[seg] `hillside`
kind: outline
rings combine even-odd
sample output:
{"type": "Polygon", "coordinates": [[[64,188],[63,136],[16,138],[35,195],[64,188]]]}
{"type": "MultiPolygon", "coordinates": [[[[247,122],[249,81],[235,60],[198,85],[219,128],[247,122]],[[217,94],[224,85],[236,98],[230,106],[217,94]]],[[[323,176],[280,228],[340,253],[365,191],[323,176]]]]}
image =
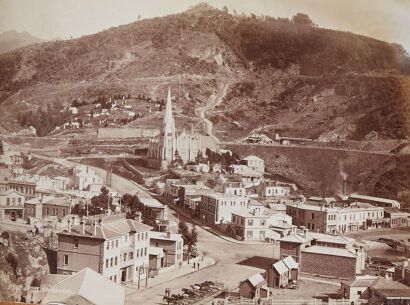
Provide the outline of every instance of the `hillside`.
{"type": "Polygon", "coordinates": [[[31,44],[38,43],[42,42],[43,40],[33,36],[30,34],[26,32],[21,32],[21,33],[14,31],[8,31],[0,34],[0,54],[3,53],[9,52],[18,48],[26,46],[31,44]]]}
{"type": "MultiPolygon", "coordinates": [[[[195,110],[203,106],[214,91],[229,83],[228,93],[223,102],[207,115],[214,124],[214,132],[224,140],[233,140],[248,136],[251,130],[265,125],[267,135],[272,136],[276,131],[283,135],[315,138],[325,141],[334,141],[342,139],[368,140],[405,138],[409,132],[410,60],[401,46],[346,32],[323,29],[296,19],[235,15],[201,4],[183,13],[139,21],[76,39],[31,45],[0,56],[0,128],[13,132],[23,127],[22,116],[29,115],[42,124],[45,118],[59,113],[75,99],[90,102],[100,96],[109,97],[119,94],[135,96],[139,94],[161,99],[165,97],[167,86],[171,85],[173,94],[177,97],[180,82],[181,98],[175,105],[177,113],[195,117],[195,110]],[[37,111],[49,107],[46,115],[37,111]]],[[[50,123],[64,119],[53,117],[50,123]]]]}

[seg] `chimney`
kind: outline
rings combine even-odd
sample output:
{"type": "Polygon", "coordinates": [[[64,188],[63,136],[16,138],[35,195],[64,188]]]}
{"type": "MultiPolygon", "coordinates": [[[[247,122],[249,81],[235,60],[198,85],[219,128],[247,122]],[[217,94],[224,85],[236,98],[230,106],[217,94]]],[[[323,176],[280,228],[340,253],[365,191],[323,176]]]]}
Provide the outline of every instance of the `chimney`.
{"type": "Polygon", "coordinates": [[[81,230],[81,234],[84,235],[85,233],[85,224],[83,220],[81,220],[80,223],[81,230]]]}
{"type": "Polygon", "coordinates": [[[68,228],[67,229],[68,233],[71,233],[71,221],[72,220],[68,219],[68,228]]]}
{"type": "Polygon", "coordinates": [[[96,220],[94,220],[93,223],[93,236],[96,236],[97,232],[97,227],[96,220]]]}
{"type": "Polygon", "coordinates": [[[306,238],[307,238],[307,234],[308,230],[307,228],[303,228],[303,237],[306,238]]]}

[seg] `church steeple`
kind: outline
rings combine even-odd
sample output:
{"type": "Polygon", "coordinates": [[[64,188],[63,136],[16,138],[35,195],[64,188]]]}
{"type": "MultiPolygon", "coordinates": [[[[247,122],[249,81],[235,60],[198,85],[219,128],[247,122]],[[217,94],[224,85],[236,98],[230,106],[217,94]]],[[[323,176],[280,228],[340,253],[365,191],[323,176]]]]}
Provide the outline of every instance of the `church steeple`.
{"type": "Polygon", "coordinates": [[[161,159],[171,161],[174,157],[174,153],[176,149],[175,125],[172,110],[171,92],[169,86],[168,90],[168,94],[166,103],[165,112],[161,134],[161,140],[162,144],[161,159]]]}

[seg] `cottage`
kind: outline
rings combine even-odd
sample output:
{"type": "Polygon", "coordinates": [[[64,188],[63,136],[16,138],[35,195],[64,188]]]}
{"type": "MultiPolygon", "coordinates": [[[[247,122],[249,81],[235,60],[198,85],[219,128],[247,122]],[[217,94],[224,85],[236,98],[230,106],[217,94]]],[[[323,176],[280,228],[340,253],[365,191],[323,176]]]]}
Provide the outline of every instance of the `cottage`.
{"type": "Polygon", "coordinates": [[[252,276],[246,280],[240,283],[239,288],[239,293],[241,297],[245,298],[254,299],[258,299],[267,296],[261,296],[261,289],[263,285],[264,281],[264,280],[263,276],[259,273],[257,273],[252,276]]]}
{"type": "Polygon", "coordinates": [[[279,288],[284,288],[288,284],[290,275],[290,271],[288,267],[284,262],[285,261],[281,260],[271,265],[266,272],[267,285],[268,287],[279,288]]]}

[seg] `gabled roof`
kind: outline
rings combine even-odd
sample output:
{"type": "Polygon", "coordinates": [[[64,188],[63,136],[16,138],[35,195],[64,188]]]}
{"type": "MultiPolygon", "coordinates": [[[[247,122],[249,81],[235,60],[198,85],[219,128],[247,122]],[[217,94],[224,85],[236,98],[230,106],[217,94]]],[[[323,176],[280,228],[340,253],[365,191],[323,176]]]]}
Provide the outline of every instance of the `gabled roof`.
{"type": "Polygon", "coordinates": [[[253,287],[255,287],[260,284],[264,282],[264,278],[263,277],[260,273],[257,273],[247,279],[253,287]]]}
{"type": "Polygon", "coordinates": [[[294,257],[289,256],[283,259],[282,260],[287,267],[291,270],[292,269],[297,269],[299,268],[299,264],[297,263],[296,262],[293,258],[294,257]]]}
{"type": "Polygon", "coordinates": [[[83,298],[92,304],[99,305],[110,305],[114,304],[123,305],[125,301],[125,288],[112,282],[88,267],[52,286],[49,293],[48,292],[42,301],[43,304],[55,302],[63,302],[72,296],[77,295],[83,298]]]}
{"type": "Polygon", "coordinates": [[[409,300],[410,298],[410,287],[407,286],[399,282],[384,278],[378,278],[372,283],[370,287],[377,291],[380,294],[389,299],[394,299],[409,300]]]}
{"type": "Polygon", "coordinates": [[[283,261],[282,259],[281,261],[279,261],[272,265],[272,268],[277,271],[278,274],[280,275],[284,273],[289,271],[289,269],[283,261]]]}

